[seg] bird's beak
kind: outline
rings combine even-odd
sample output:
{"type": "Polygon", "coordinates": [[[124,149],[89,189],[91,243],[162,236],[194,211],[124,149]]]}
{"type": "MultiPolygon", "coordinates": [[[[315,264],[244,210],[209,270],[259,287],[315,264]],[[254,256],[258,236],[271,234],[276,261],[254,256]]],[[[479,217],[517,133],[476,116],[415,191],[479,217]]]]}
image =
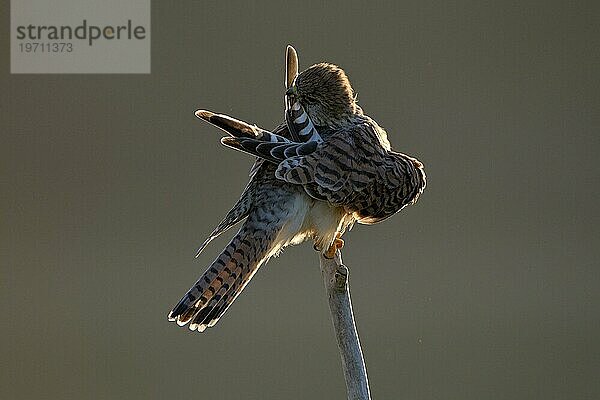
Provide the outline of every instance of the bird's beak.
{"type": "Polygon", "coordinates": [[[293,97],[298,95],[297,89],[298,88],[294,85],[287,89],[285,93],[287,97],[288,96],[293,97]]]}
{"type": "Polygon", "coordinates": [[[285,93],[285,101],[286,111],[289,111],[292,107],[292,106],[296,101],[298,94],[297,88],[295,84],[294,85],[288,88],[285,93]]]}

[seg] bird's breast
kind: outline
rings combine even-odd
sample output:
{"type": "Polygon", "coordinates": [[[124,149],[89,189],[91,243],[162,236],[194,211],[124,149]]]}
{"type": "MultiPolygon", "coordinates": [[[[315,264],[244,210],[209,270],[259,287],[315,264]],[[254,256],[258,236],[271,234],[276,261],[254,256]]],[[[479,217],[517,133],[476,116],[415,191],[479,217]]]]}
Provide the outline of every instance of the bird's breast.
{"type": "Polygon", "coordinates": [[[334,241],[337,231],[343,231],[351,225],[354,220],[340,207],[335,207],[326,202],[313,199],[304,193],[298,193],[289,204],[289,208],[287,210],[286,221],[276,240],[275,253],[288,245],[298,244],[309,239],[313,239],[319,248],[326,248],[334,241]]]}

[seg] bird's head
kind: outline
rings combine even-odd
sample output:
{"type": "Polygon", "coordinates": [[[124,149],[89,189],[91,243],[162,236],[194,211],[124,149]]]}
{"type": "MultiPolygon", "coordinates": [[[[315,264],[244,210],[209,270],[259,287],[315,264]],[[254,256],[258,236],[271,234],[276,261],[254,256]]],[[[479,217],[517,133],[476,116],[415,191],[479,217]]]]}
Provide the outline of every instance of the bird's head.
{"type": "Polygon", "coordinates": [[[342,124],[360,109],[356,103],[354,93],[347,76],[341,68],[335,65],[327,63],[320,63],[312,66],[300,73],[285,94],[292,99],[297,99],[305,108],[313,122],[317,125],[334,126],[342,124]]]}

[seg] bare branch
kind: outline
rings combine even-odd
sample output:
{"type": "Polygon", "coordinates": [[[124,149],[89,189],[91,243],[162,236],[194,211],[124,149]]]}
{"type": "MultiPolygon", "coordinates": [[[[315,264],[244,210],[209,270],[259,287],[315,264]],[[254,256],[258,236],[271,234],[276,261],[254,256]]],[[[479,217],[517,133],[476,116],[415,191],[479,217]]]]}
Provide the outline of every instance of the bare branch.
{"type": "Polygon", "coordinates": [[[349,400],[370,400],[370,394],[365,364],[354,319],[350,296],[348,281],[349,269],[342,264],[341,253],[338,249],[333,259],[328,259],[321,253],[320,260],[320,266],[328,298],[329,306],[338,345],[340,351],[349,400]]]}

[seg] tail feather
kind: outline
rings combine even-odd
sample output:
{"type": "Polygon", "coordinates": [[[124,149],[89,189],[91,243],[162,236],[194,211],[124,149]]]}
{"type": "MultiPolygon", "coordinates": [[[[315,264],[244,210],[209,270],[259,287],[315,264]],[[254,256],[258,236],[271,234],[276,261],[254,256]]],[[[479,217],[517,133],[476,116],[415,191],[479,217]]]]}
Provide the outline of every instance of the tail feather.
{"type": "MultiPolygon", "coordinates": [[[[242,263],[235,261],[235,266],[233,270],[229,269],[228,274],[225,267],[223,271],[225,274],[220,275],[224,280],[220,287],[210,300],[203,310],[196,314],[190,324],[190,329],[202,331],[206,328],[208,322],[214,318],[218,312],[220,305],[226,302],[229,297],[228,292],[236,290],[235,283],[238,278],[244,275],[245,271],[242,263]]],[[[235,254],[230,257],[232,261],[236,260],[235,254]]]]}
{"type": "Polygon", "coordinates": [[[238,233],[229,244],[194,285],[182,298],[169,314],[168,318],[182,327],[190,322],[190,329],[202,332],[209,326],[213,326],[226,311],[260,267],[269,257],[276,237],[281,227],[276,224],[264,225],[259,229],[255,229],[256,223],[250,218],[244,224],[238,233]]]}
{"type": "Polygon", "coordinates": [[[221,293],[221,297],[218,299],[214,298],[210,301],[215,304],[211,307],[211,311],[200,321],[197,329],[202,332],[207,327],[211,327],[215,325],[223,314],[224,314],[249,282],[252,277],[258,270],[256,267],[254,270],[247,274],[242,274],[236,277],[232,276],[232,279],[228,282],[229,286],[228,290],[221,293]]]}

